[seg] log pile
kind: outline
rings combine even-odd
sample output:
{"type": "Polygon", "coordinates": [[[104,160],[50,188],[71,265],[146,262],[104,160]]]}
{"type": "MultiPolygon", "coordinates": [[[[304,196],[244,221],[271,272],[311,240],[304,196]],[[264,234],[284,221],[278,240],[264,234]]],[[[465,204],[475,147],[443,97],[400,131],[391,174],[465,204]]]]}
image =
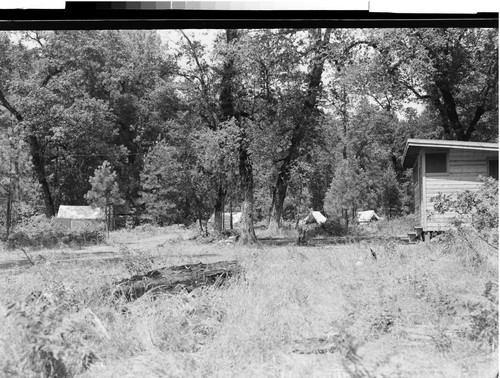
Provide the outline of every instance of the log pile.
{"type": "Polygon", "coordinates": [[[167,267],[157,269],[116,282],[114,292],[115,298],[124,297],[130,301],[137,299],[147,292],[156,293],[177,293],[181,291],[185,291],[190,292],[196,288],[212,285],[220,285],[225,282],[228,278],[235,276],[243,270],[237,261],[221,261],[207,264],[201,263],[167,267]]]}

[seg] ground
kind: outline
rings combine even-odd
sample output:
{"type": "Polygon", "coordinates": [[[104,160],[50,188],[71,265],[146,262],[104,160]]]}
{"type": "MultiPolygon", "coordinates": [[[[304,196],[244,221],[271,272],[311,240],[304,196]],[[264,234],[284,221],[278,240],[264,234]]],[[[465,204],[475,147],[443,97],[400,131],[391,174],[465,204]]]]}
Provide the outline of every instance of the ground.
{"type": "MultiPolygon", "coordinates": [[[[0,368],[4,376],[40,376],[50,361],[61,361],[68,376],[111,377],[261,376],[312,377],[494,377],[498,370],[498,253],[481,245],[480,255],[465,243],[450,240],[410,245],[397,243],[392,240],[335,245],[302,246],[290,245],[273,246],[267,245],[241,246],[231,243],[195,239],[196,230],[172,227],[165,229],[118,231],[111,234],[104,245],[83,248],[43,251],[26,251],[36,265],[5,266],[0,275],[0,368]],[[113,300],[106,290],[115,281],[146,270],[163,266],[237,259],[245,272],[220,288],[208,288],[157,297],[147,295],[131,303],[113,300]],[[40,293],[35,301],[28,300],[35,292],[40,293]],[[370,249],[376,251],[377,259],[373,259],[370,249]]],[[[28,260],[22,250],[0,252],[0,263],[28,260]]]]}

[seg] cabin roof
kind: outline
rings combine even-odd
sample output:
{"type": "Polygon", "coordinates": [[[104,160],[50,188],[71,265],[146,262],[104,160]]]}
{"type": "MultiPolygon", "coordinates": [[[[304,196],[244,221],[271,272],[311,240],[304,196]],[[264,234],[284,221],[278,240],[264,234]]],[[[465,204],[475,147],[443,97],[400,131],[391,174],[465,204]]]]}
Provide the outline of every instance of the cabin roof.
{"type": "Polygon", "coordinates": [[[494,151],[498,152],[499,148],[498,143],[475,142],[448,140],[439,140],[417,139],[408,139],[406,145],[403,156],[403,167],[408,168],[412,168],[421,148],[444,149],[442,150],[455,149],[485,151],[494,151]]]}

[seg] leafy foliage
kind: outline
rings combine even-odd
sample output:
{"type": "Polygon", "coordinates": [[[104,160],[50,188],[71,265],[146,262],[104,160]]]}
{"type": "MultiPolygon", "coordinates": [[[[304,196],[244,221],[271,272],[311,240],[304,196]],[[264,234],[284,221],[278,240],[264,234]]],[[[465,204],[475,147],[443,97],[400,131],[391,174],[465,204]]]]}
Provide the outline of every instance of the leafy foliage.
{"type": "Polygon", "coordinates": [[[91,185],[88,179],[105,160],[117,171],[115,179],[121,192],[123,211],[165,223],[206,219],[213,210],[219,213],[228,205],[253,212],[256,219],[296,220],[311,208],[337,216],[346,210],[352,218],[357,210],[372,208],[386,217],[403,215],[413,210],[411,176],[403,169],[401,159],[407,138],[454,139],[490,141],[498,140],[498,30],[486,28],[356,29],[304,29],[222,30],[206,32],[214,35],[213,44],[202,42],[197,31],[161,32],[142,30],[75,30],[0,32],[0,142],[9,148],[1,150],[0,171],[0,202],[13,205],[2,216],[4,229],[37,212],[52,217],[60,204],[84,205],[91,185]],[[155,173],[163,175],[162,184],[155,183],[155,173]],[[165,161],[165,169],[153,160],[165,161]]]}
{"type": "Polygon", "coordinates": [[[116,180],[116,172],[112,170],[109,162],[105,161],[100,167],[95,170],[94,176],[90,177],[89,181],[92,187],[92,188],[85,196],[88,202],[93,206],[103,208],[108,208],[114,205],[120,205],[123,201],[116,180]]]}
{"type": "Polygon", "coordinates": [[[106,161],[98,168],[94,171],[94,176],[90,177],[89,181],[92,187],[85,196],[86,199],[91,206],[100,208],[105,210],[106,225],[109,231],[111,217],[113,213],[113,208],[124,203],[123,199],[116,180],[116,172],[112,170],[109,162],[106,161]]]}
{"type": "Polygon", "coordinates": [[[438,213],[442,214],[446,212],[454,212],[459,215],[455,219],[455,224],[458,225],[469,223],[479,231],[492,230],[498,229],[498,209],[499,205],[498,198],[498,181],[493,178],[483,178],[483,183],[479,190],[475,191],[467,190],[456,195],[447,195],[441,194],[433,198],[435,203],[434,208],[438,213]]]}
{"type": "Polygon", "coordinates": [[[24,300],[18,301],[7,306],[4,320],[12,324],[17,333],[16,343],[23,343],[24,350],[17,366],[4,366],[3,372],[9,375],[14,374],[24,375],[29,372],[46,378],[73,376],[86,370],[96,359],[95,355],[85,344],[79,334],[82,328],[87,328],[89,323],[85,312],[68,314],[69,311],[73,312],[78,304],[64,288],[53,288],[57,290],[42,292],[34,292],[24,300]]]}
{"type": "Polygon", "coordinates": [[[89,230],[85,229],[75,230],[67,230],[63,228],[53,220],[49,220],[43,216],[35,216],[33,217],[24,219],[22,223],[18,224],[8,238],[5,245],[9,249],[13,249],[21,247],[26,247],[34,249],[45,248],[51,248],[63,246],[82,246],[102,243],[104,239],[103,233],[98,230],[89,230]]]}

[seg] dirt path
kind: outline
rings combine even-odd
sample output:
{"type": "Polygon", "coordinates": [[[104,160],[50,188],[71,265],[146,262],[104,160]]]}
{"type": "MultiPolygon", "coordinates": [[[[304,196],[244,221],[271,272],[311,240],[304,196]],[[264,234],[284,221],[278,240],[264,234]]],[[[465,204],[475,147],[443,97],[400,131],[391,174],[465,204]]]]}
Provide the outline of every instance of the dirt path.
{"type": "Polygon", "coordinates": [[[171,243],[180,240],[187,240],[193,235],[188,231],[183,232],[168,233],[151,236],[149,235],[133,235],[121,233],[112,234],[106,240],[105,244],[88,246],[75,248],[67,247],[52,249],[33,250],[25,249],[29,259],[21,249],[11,250],[0,250],[0,270],[8,269],[18,267],[27,267],[42,261],[67,262],[73,262],[76,260],[102,260],[117,261],[121,259],[121,254],[120,249],[126,248],[132,252],[138,252],[158,249],[164,247],[167,243],[171,243]]]}

